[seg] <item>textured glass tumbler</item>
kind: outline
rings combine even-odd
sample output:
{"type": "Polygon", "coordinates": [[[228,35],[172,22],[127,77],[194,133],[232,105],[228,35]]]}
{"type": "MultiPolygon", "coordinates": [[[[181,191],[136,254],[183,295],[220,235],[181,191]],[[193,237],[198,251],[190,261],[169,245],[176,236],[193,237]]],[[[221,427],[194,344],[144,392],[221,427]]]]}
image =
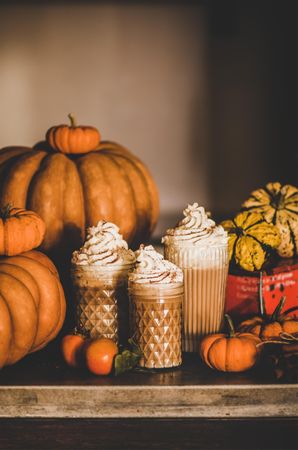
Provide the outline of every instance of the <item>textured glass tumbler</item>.
{"type": "Polygon", "coordinates": [[[112,339],[116,344],[124,344],[127,342],[129,330],[129,304],[127,286],[127,278],[128,272],[132,267],[132,265],[121,266],[110,268],[106,268],[98,266],[78,266],[72,266],[71,274],[75,299],[76,317],[76,324],[78,328],[89,333],[91,337],[104,337],[112,339]]]}
{"type": "Polygon", "coordinates": [[[201,338],[206,335],[220,331],[223,322],[224,314],[226,284],[228,269],[228,250],[227,245],[212,247],[200,247],[181,245],[182,246],[172,245],[165,245],[165,258],[174,263],[182,269],[184,274],[184,279],[185,293],[183,307],[183,326],[182,349],[187,352],[198,352],[201,338]]]}
{"type": "Polygon", "coordinates": [[[181,314],[184,289],[182,283],[148,285],[129,282],[130,309],[130,326],[131,334],[143,353],[143,357],[139,365],[148,368],[168,368],[178,366],[182,363],[181,344],[181,333],[182,323],[181,314]]]}

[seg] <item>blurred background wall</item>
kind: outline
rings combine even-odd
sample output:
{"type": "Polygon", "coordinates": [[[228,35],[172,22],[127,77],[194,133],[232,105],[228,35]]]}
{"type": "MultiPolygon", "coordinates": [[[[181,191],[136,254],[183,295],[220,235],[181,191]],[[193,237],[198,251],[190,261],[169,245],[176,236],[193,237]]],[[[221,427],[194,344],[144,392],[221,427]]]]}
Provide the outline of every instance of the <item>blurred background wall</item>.
{"type": "Polygon", "coordinates": [[[161,198],[161,216],[156,235],[175,223],[187,203],[197,201],[219,218],[235,213],[251,190],[269,181],[297,182],[297,40],[296,31],[297,17],[296,2],[291,0],[235,1],[79,1],[62,2],[2,1],[0,7],[0,147],[16,144],[30,145],[42,139],[46,130],[52,125],[65,122],[67,113],[74,112],[80,123],[97,126],[105,139],[112,139],[128,147],[146,163],[157,181],[161,198]]]}

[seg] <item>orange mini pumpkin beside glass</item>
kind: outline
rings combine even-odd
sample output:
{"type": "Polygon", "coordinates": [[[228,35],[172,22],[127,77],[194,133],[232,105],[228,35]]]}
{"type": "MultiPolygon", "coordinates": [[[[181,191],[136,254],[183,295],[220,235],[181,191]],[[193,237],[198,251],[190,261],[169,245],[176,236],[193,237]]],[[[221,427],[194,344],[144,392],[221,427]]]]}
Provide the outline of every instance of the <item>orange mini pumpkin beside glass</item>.
{"type": "Polygon", "coordinates": [[[8,204],[6,206],[0,209],[0,255],[10,256],[19,254],[33,249],[37,247],[41,244],[45,234],[45,224],[39,215],[32,211],[20,208],[15,208],[8,204]]]}
{"type": "Polygon", "coordinates": [[[201,341],[200,348],[200,354],[203,361],[210,367],[217,370],[225,372],[240,372],[245,371],[253,367],[258,360],[260,349],[256,346],[262,342],[258,337],[250,333],[236,333],[230,317],[227,315],[225,316],[229,326],[229,333],[227,334],[221,333],[208,335],[201,341]]]}

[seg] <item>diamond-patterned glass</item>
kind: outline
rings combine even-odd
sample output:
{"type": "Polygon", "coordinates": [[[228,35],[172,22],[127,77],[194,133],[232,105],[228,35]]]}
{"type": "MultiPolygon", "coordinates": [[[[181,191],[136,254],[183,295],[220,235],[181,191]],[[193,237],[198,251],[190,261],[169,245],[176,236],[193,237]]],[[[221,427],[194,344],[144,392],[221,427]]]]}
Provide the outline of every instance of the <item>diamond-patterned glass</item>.
{"type": "Polygon", "coordinates": [[[128,337],[128,300],[127,289],[123,286],[113,289],[109,288],[107,289],[100,287],[80,286],[76,285],[75,291],[76,303],[76,322],[78,327],[90,333],[90,337],[104,337],[112,339],[115,342],[125,344],[128,337]]]}
{"type": "Polygon", "coordinates": [[[171,296],[168,299],[165,295],[161,298],[143,298],[139,295],[135,295],[131,292],[131,332],[143,353],[143,358],[140,363],[141,366],[148,368],[167,368],[177,366],[182,363],[181,346],[181,325],[182,327],[181,317],[182,301],[183,295],[171,296]]]}

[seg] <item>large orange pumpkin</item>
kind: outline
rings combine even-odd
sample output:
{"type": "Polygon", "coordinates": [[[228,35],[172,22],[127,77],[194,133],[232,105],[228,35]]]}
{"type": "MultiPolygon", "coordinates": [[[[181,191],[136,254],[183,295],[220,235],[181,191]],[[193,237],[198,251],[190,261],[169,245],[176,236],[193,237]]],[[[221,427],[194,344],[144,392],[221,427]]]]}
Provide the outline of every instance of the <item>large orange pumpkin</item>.
{"type": "Polygon", "coordinates": [[[29,353],[36,351],[42,348],[58,334],[64,322],[66,305],[64,294],[55,266],[45,255],[36,251],[30,251],[16,256],[0,258],[0,368],[6,365],[13,364],[29,353]]]}
{"type": "Polygon", "coordinates": [[[45,143],[38,144],[33,149],[25,147],[6,147],[0,151],[0,206],[9,203],[21,208],[31,209],[40,215],[46,224],[46,234],[41,249],[59,261],[62,254],[69,255],[74,249],[79,248],[84,239],[86,227],[95,225],[100,219],[116,223],[124,237],[133,247],[149,237],[157,221],[159,208],[158,194],[156,186],[148,170],[140,160],[122,146],[111,142],[102,142],[95,151],[82,155],[66,155],[60,152],[56,152],[45,143]]]}

